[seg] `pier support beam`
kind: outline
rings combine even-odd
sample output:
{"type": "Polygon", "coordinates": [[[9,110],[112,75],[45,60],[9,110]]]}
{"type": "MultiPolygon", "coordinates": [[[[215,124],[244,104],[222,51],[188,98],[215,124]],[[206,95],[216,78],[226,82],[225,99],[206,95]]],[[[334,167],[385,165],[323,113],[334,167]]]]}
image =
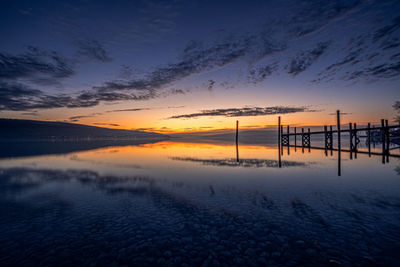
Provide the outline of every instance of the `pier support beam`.
{"type": "Polygon", "coordinates": [[[338,143],[338,176],[341,176],[341,137],[340,120],[340,112],[341,111],[337,110],[337,125],[338,143]]]}
{"type": "Polygon", "coordinates": [[[390,146],[390,131],[388,123],[388,120],[385,120],[385,127],[386,143],[386,161],[388,164],[389,160],[390,146]]]}
{"type": "Polygon", "coordinates": [[[385,164],[385,155],[386,143],[385,145],[386,137],[385,124],[384,119],[381,119],[381,134],[382,150],[382,163],[385,164]]]}
{"type": "Polygon", "coordinates": [[[368,152],[368,156],[371,157],[371,128],[370,123],[368,123],[367,128],[367,138],[368,152]]]}

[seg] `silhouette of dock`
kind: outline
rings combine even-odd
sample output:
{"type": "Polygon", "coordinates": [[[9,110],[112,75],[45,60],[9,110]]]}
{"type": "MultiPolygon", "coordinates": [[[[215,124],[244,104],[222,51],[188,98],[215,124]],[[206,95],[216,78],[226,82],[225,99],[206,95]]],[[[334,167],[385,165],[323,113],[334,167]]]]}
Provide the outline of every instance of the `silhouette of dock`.
{"type": "Polygon", "coordinates": [[[325,150],[325,154],[328,155],[328,151],[338,151],[338,175],[341,176],[341,152],[346,152],[350,153],[350,160],[354,157],[357,158],[357,154],[365,154],[377,156],[381,156],[383,165],[388,162],[390,157],[400,158],[400,154],[393,154],[389,152],[394,149],[400,148],[399,142],[400,136],[400,125],[389,125],[388,120],[381,119],[381,126],[377,126],[371,127],[371,123],[368,123],[367,127],[357,128],[357,123],[349,123],[348,129],[341,129],[340,116],[340,111],[337,109],[337,124],[335,130],[332,125],[325,125],[323,131],[311,131],[309,127],[306,132],[302,127],[301,132],[297,132],[297,127],[293,127],[294,131],[290,133],[290,126],[286,125],[286,133],[284,133],[284,127],[281,123],[281,117],[278,117],[278,135],[279,159],[283,153],[283,147],[301,147],[304,152],[305,147],[309,150],[314,149],[321,150],[325,150]],[[324,135],[324,146],[320,147],[311,145],[311,135],[324,135]],[[349,134],[346,136],[349,140],[349,149],[342,149],[341,133],[345,133],[349,134]],[[366,142],[368,151],[359,151],[360,138],[366,138],[366,142]],[[377,143],[381,144],[382,152],[371,152],[371,144],[375,145],[377,143]],[[298,135],[301,139],[301,145],[297,146],[297,139],[298,135]],[[337,138],[337,146],[334,148],[334,134],[337,138]],[[293,140],[295,144],[291,144],[291,136],[293,140]],[[359,135],[362,131],[366,135],[359,135]],[[395,147],[390,147],[392,143],[395,147]]]}

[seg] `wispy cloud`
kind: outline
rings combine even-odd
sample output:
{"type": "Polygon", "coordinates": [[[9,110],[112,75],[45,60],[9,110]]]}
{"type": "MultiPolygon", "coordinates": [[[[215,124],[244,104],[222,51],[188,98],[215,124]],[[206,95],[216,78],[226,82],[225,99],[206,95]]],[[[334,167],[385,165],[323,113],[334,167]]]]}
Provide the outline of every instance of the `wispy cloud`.
{"type": "Polygon", "coordinates": [[[314,110],[307,107],[292,107],[276,106],[271,107],[255,107],[233,108],[224,109],[202,110],[201,112],[171,116],[167,119],[186,119],[202,117],[220,116],[229,117],[252,116],[272,115],[281,114],[295,113],[302,112],[315,112],[318,110],[314,110]]]}
{"type": "Polygon", "coordinates": [[[121,126],[119,124],[111,123],[93,123],[94,125],[105,126],[115,126],[113,127],[121,126]]]}
{"type": "Polygon", "coordinates": [[[330,81],[334,79],[338,79],[348,81],[360,80],[361,79],[371,81],[382,79],[390,79],[400,76],[400,64],[397,56],[398,52],[396,48],[400,46],[400,16],[397,16],[384,26],[379,28],[374,31],[362,34],[350,40],[347,45],[343,50],[346,55],[335,62],[329,65],[322,71],[318,74],[318,78],[314,79],[312,82],[330,81]]]}
{"type": "Polygon", "coordinates": [[[133,108],[123,109],[111,110],[107,111],[107,113],[120,112],[134,112],[146,110],[163,109],[174,109],[186,107],[183,105],[180,106],[174,106],[162,107],[144,108],[133,108]]]}
{"type": "Polygon", "coordinates": [[[146,110],[150,110],[153,108],[132,108],[128,109],[123,109],[113,110],[107,111],[107,113],[120,112],[134,112],[146,110]]]}
{"type": "Polygon", "coordinates": [[[317,46],[313,49],[309,51],[303,52],[296,56],[295,58],[291,60],[290,64],[288,67],[288,73],[294,76],[295,76],[309,68],[327,49],[329,46],[331,42],[322,42],[317,44],[317,46]]]}
{"type": "Polygon", "coordinates": [[[21,115],[28,116],[38,116],[38,112],[37,111],[33,111],[31,112],[22,112],[21,115]]]}
{"type": "MultiPolygon", "coordinates": [[[[43,51],[35,47],[29,47],[28,51],[19,55],[10,55],[6,53],[0,53],[0,87],[5,89],[0,95],[0,110],[23,110],[56,108],[93,107],[103,102],[130,101],[144,101],[172,94],[183,94],[187,92],[175,87],[175,83],[193,75],[221,68],[241,60],[256,62],[267,57],[286,50],[292,42],[323,29],[331,22],[340,18],[362,5],[362,1],[313,1],[309,0],[300,5],[294,1],[288,10],[287,15],[273,22],[267,21],[256,31],[244,33],[229,33],[219,36],[216,40],[208,42],[190,41],[175,61],[154,66],[152,70],[140,76],[124,74],[122,79],[111,79],[74,94],[52,94],[33,88],[37,85],[56,83],[75,74],[74,61],[66,59],[58,53],[43,51]],[[32,84],[24,83],[28,79],[32,84]]],[[[322,55],[328,51],[330,42],[319,42],[315,48],[298,54],[287,64],[287,73],[294,76],[306,70],[322,55]]],[[[159,31],[171,31],[174,27],[174,12],[164,12],[177,9],[169,3],[161,3],[151,2],[140,12],[144,14],[158,10],[164,15],[156,20],[146,20],[146,25],[159,31]]],[[[78,55],[101,62],[110,62],[112,58],[102,42],[90,39],[79,43],[78,55]]],[[[399,76],[399,65],[393,61],[386,64],[373,65],[365,69],[349,72],[347,78],[372,76],[387,78],[399,76]]],[[[266,62],[260,66],[249,69],[248,81],[255,83],[262,81],[279,69],[278,63],[266,62]]],[[[358,57],[355,49],[354,54],[333,64],[321,73],[319,81],[335,75],[336,69],[348,64],[354,64],[358,57]]],[[[377,30],[370,39],[379,42],[398,31],[399,17],[389,24],[377,30]]],[[[247,115],[241,115],[238,111],[235,116],[246,116],[269,115],[258,111],[247,111],[247,115]]],[[[214,80],[208,78],[206,88],[211,91],[218,83],[214,80]]],[[[202,112],[195,114],[186,114],[190,117],[209,116],[230,116],[225,114],[217,115],[206,115],[202,112]]],[[[387,50],[397,46],[394,38],[390,42],[386,40],[387,50]]],[[[133,67],[125,66],[130,71],[133,67]]],[[[129,111],[140,111],[135,108],[129,111]]]]}
{"type": "Polygon", "coordinates": [[[274,62],[275,63],[272,63],[257,67],[258,68],[252,68],[249,70],[249,74],[247,78],[249,82],[251,82],[255,84],[263,81],[269,76],[271,75],[278,70],[278,63],[274,62]]]}
{"type": "Polygon", "coordinates": [[[85,57],[91,60],[94,60],[102,62],[108,62],[112,61],[112,59],[109,54],[104,47],[99,41],[95,40],[86,40],[84,41],[80,41],[78,45],[79,46],[78,55],[81,56],[85,57]]]}
{"type": "Polygon", "coordinates": [[[69,108],[84,107],[89,107],[97,105],[99,101],[95,99],[88,99],[76,98],[72,96],[64,94],[54,95],[47,94],[40,90],[32,88],[22,83],[10,82],[2,82],[0,79],[0,110],[7,110],[20,111],[36,109],[47,109],[65,107],[69,108]]]}
{"type": "Polygon", "coordinates": [[[101,113],[91,113],[93,114],[85,115],[78,115],[69,117],[70,122],[71,121],[75,121],[74,122],[81,120],[80,119],[86,118],[90,118],[95,117],[103,114],[101,113]]]}
{"type": "Polygon", "coordinates": [[[54,51],[48,52],[32,46],[29,46],[27,52],[19,55],[11,55],[7,53],[0,53],[0,80],[9,80],[13,81],[17,79],[28,79],[34,82],[37,80],[40,81],[47,80],[48,83],[54,82],[55,83],[64,78],[74,75],[73,63],[54,51]]]}

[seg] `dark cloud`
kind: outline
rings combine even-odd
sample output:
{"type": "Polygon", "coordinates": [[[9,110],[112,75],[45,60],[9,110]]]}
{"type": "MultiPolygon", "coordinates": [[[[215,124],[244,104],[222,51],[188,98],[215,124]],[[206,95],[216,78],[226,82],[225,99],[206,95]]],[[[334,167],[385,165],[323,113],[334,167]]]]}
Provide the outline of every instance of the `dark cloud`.
{"type": "Polygon", "coordinates": [[[309,68],[327,49],[329,46],[331,42],[319,42],[315,48],[309,51],[303,52],[295,57],[296,58],[292,59],[290,64],[288,67],[288,73],[294,76],[295,76],[309,68]]]}
{"type": "Polygon", "coordinates": [[[291,107],[276,106],[272,107],[267,107],[263,108],[259,107],[254,107],[234,108],[224,109],[204,110],[198,113],[185,114],[169,117],[169,119],[185,119],[202,117],[217,116],[231,117],[248,116],[252,116],[271,115],[292,113],[303,112],[315,112],[316,110],[309,109],[308,107],[291,107]]]}
{"type": "MultiPolygon", "coordinates": [[[[180,60],[175,62],[156,67],[153,71],[141,78],[132,79],[127,81],[114,81],[106,82],[100,86],[94,87],[95,95],[106,92],[119,92],[123,91],[146,92],[142,99],[149,99],[157,97],[157,91],[191,75],[214,69],[223,67],[242,58],[246,58],[254,60],[258,60],[266,56],[286,49],[289,41],[317,30],[324,26],[331,20],[346,13],[359,5],[358,1],[343,4],[335,1],[332,3],[310,1],[308,6],[304,4],[303,11],[299,12],[297,10],[289,20],[277,22],[278,26],[265,25],[263,29],[259,32],[240,35],[234,34],[228,34],[220,36],[219,40],[207,45],[201,42],[195,41],[190,41],[183,50],[180,60]],[[287,29],[282,33],[282,27],[287,29]],[[301,12],[301,19],[298,18],[301,12]]],[[[303,69],[307,67],[323,53],[327,47],[329,43],[320,43],[317,48],[308,52],[308,58],[300,58],[298,63],[290,73],[296,74],[303,69]]],[[[260,78],[265,77],[273,70],[273,66],[267,66],[258,70],[260,78]]],[[[207,88],[213,88],[214,84],[209,84],[207,88]]],[[[182,94],[183,91],[176,91],[182,94]]]]}
{"type": "Polygon", "coordinates": [[[292,33],[299,37],[312,33],[319,30],[333,20],[339,18],[353,10],[359,7],[363,2],[358,0],[342,1],[323,1],[307,0],[300,3],[294,0],[293,6],[289,7],[295,11],[295,13],[287,23],[289,28],[292,33]]]}
{"type": "Polygon", "coordinates": [[[119,124],[109,123],[93,123],[94,125],[107,126],[121,126],[119,124]]]}
{"type": "Polygon", "coordinates": [[[89,107],[97,105],[99,102],[95,99],[83,99],[75,98],[71,96],[63,94],[55,95],[49,95],[40,90],[30,88],[30,87],[20,83],[12,82],[4,82],[0,81],[0,110],[7,110],[20,111],[36,109],[44,109],[66,107],[70,108],[81,107],[89,107]]]}
{"type": "MultiPolygon", "coordinates": [[[[278,21],[260,26],[261,30],[246,34],[228,33],[218,36],[218,40],[206,44],[196,41],[190,42],[183,50],[179,58],[174,62],[155,66],[152,71],[138,77],[128,74],[123,76],[123,80],[110,80],[74,95],[67,95],[63,94],[53,95],[26,86],[19,83],[18,87],[25,89],[25,93],[5,91],[0,97],[0,110],[22,110],[67,107],[91,107],[103,102],[130,101],[142,101],[173,94],[185,94],[185,90],[168,88],[174,83],[192,75],[223,67],[240,59],[252,61],[256,61],[278,52],[284,51],[293,40],[321,29],[331,21],[343,15],[359,6],[360,1],[347,1],[343,3],[339,1],[306,1],[300,5],[295,4],[291,9],[288,16],[278,21]]],[[[45,52],[34,47],[30,47],[28,52],[16,56],[0,53],[0,81],[3,80],[2,85],[21,82],[17,79],[27,79],[34,83],[42,85],[49,85],[74,74],[72,63],[55,52],[45,52]]],[[[316,48],[298,56],[291,63],[289,73],[295,75],[308,68],[326,49],[328,43],[320,43],[316,48]]],[[[79,55],[103,62],[111,61],[111,57],[100,42],[93,40],[79,42],[79,55]]],[[[277,65],[266,65],[255,70],[250,79],[254,82],[261,81],[277,69],[277,65]]],[[[165,20],[161,19],[151,22],[154,27],[166,24],[165,20]]],[[[215,81],[210,80],[207,86],[210,91],[215,85],[215,81]]],[[[129,66],[125,66],[129,71],[134,69],[129,66]]]]}
{"type": "MultiPolygon", "coordinates": [[[[129,81],[113,81],[107,82],[100,86],[92,88],[96,91],[96,94],[108,92],[123,91],[134,91],[145,92],[149,99],[156,97],[156,91],[161,89],[177,81],[196,73],[199,73],[217,67],[222,67],[229,63],[230,63],[243,56],[250,51],[249,39],[240,39],[234,40],[226,39],[206,48],[191,45],[190,49],[185,49],[181,60],[174,63],[167,64],[163,66],[158,67],[144,77],[139,79],[133,79],[129,81]]],[[[177,90],[176,93],[183,93],[183,90],[177,90]]]]}
{"type": "Polygon", "coordinates": [[[375,32],[373,35],[372,40],[375,42],[389,35],[390,35],[397,30],[400,29],[400,16],[397,16],[397,17],[393,19],[391,24],[385,26],[375,31],[375,32]]]}
{"type": "Polygon", "coordinates": [[[36,47],[29,46],[27,52],[19,55],[12,55],[0,52],[0,79],[4,80],[27,79],[34,81],[46,81],[47,83],[56,82],[60,79],[69,77],[74,74],[73,63],[62,56],[58,53],[53,51],[49,52],[41,50],[36,47]]]}
{"type": "Polygon", "coordinates": [[[393,105],[393,108],[398,111],[400,112],[400,101],[396,101],[393,105]]]}
{"type": "Polygon", "coordinates": [[[133,108],[129,109],[123,109],[113,110],[107,111],[108,113],[117,112],[133,112],[146,110],[150,110],[152,108],[133,108]]]}
{"type": "Polygon", "coordinates": [[[326,70],[330,70],[336,67],[341,67],[341,66],[346,64],[350,64],[354,65],[354,64],[359,62],[359,58],[362,54],[363,53],[363,49],[361,48],[356,48],[358,49],[349,51],[347,55],[341,60],[337,62],[326,67],[326,70]]]}
{"type": "Polygon", "coordinates": [[[397,112],[398,115],[394,117],[395,121],[398,121],[396,122],[400,123],[400,101],[396,101],[393,105],[393,107],[397,112]]]}
{"type": "Polygon", "coordinates": [[[207,88],[209,91],[213,91],[212,90],[215,84],[215,81],[213,80],[208,80],[208,84],[207,88]]]}
{"type": "Polygon", "coordinates": [[[395,37],[391,38],[389,38],[383,41],[380,46],[383,50],[393,49],[399,47],[400,45],[400,39],[395,37]]]}
{"type": "Polygon", "coordinates": [[[125,109],[111,110],[107,111],[107,113],[120,112],[133,112],[146,110],[163,109],[169,109],[182,108],[186,106],[169,106],[167,107],[163,107],[145,108],[133,108],[125,109]]]}
{"type": "Polygon", "coordinates": [[[87,115],[82,115],[72,116],[68,119],[71,121],[79,121],[80,119],[87,118],[95,117],[103,114],[101,113],[94,113],[87,115]]]}
{"type": "Polygon", "coordinates": [[[361,79],[371,81],[382,79],[388,79],[398,77],[400,73],[399,66],[398,54],[393,54],[389,56],[382,51],[387,50],[391,50],[395,51],[400,45],[399,33],[400,25],[400,16],[396,16],[389,24],[369,33],[363,34],[351,39],[343,50],[346,54],[344,57],[326,67],[325,70],[318,74],[319,77],[312,82],[329,81],[338,78],[341,80],[351,81],[361,79]]]}
{"type": "Polygon", "coordinates": [[[25,112],[21,113],[21,115],[28,116],[37,116],[38,114],[38,112],[37,111],[33,111],[31,112],[25,112]]]}
{"type": "Polygon", "coordinates": [[[395,62],[397,63],[387,63],[378,65],[368,68],[365,69],[365,72],[360,74],[361,75],[371,76],[370,75],[377,77],[384,78],[390,78],[398,76],[400,73],[400,62],[395,62]]]}
{"type": "Polygon", "coordinates": [[[101,43],[95,40],[87,40],[85,41],[81,41],[79,44],[79,48],[78,53],[79,55],[87,58],[92,60],[96,60],[102,62],[108,62],[112,61],[112,59],[101,43]]]}
{"type": "Polygon", "coordinates": [[[346,72],[342,77],[342,79],[350,81],[351,80],[363,79],[367,80],[380,79],[386,79],[395,78],[399,76],[400,74],[400,62],[391,63],[389,62],[390,63],[385,63],[376,65],[371,67],[366,67],[360,68],[354,71],[346,72]]]}
{"type": "Polygon", "coordinates": [[[278,70],[278,64],[276,63],[273,63],[262,66],[258,67],[259,68],[254,68],[249,71],[248,80],[253,83],[256,84],[256,83],[264,81],[268,76],[272,75],[272,73],[278,70]]]}

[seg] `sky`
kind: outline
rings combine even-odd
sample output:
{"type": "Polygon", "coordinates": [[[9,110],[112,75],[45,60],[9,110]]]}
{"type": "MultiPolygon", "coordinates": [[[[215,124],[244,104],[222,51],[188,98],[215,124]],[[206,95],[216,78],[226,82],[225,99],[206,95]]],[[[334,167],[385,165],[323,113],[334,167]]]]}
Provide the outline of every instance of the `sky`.
{"type": "Polygon", "coordinates": [[[278,116],[282,117],[283,124],[300,125],[335,124],[334,112],[339,108],[343,114],[343,121],[362,123],[371,122],[376,123],[382,118],[393,120],[396,113],[392,106],[400,99],[400,1],[347,0],[337,1],[308,0],[302,1],[286,0],[254,1],[180,1],[106,1],[84,0],[62,1],[15,1],[1,0],[0,8],[0,117],[8,118],[61,121],[121,129],[137,129],[164,133],[206,131],[234,128],[237,119],[243,128],[255,129],[276,125],[278,116]]]}

